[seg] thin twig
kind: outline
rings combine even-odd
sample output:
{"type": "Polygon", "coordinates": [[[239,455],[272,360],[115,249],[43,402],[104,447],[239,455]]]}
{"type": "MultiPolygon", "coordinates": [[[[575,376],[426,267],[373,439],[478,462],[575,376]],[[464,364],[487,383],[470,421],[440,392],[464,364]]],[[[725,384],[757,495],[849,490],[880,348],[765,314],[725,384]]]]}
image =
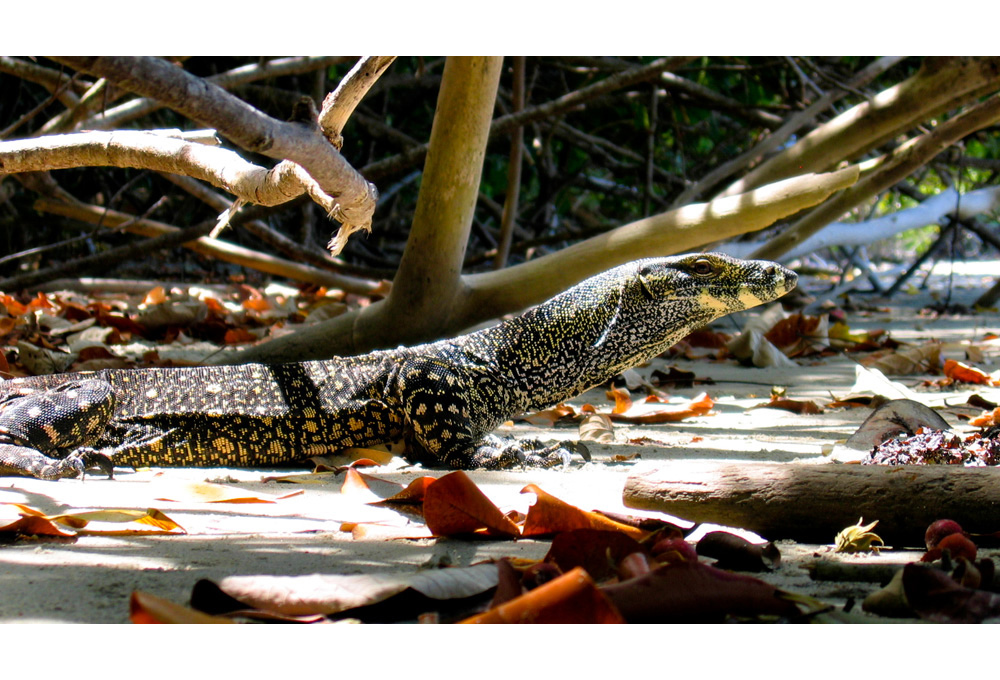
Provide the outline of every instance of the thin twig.
{"type": "MultiPolygon", "coordinates": [[[[677,68],[691,61],[694,57],[667,57],[609,76],[595,83],[545,103],[497,118],[491,123],[490,132],[491,138],[508,132],[518,126],[556,116],[581,106],[588,101],[613,91],[655,78],[663,72],[677,68]]],[[[372,181],[406,170],[422,162],[427,152],[428,145],[424,144],[395,156],[368,164],[361,169],[361,173],[372,181]]]]}
{"type": "MultiPolygon", "coordinates": [[[[512,129],[507,179],[507,188],[500,229],[500,238],[493,264],[494,269],[501,269],[506,265],[517,215],[520,191],[522,165],[523,125],[512,129]]],[[[513,76],[512,93],[512,112],[517,113],[523,110],[525,102],[525,56],[512,57],[513,76]]]]}

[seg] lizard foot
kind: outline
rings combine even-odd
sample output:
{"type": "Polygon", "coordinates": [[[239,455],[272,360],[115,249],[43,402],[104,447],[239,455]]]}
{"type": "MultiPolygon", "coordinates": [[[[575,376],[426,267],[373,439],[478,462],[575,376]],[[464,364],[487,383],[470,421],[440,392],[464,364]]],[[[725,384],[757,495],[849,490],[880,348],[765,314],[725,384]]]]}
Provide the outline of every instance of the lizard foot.
{"type": "Polygon", "coordinates": [[[535,439],[517,440],[488,435],[475,449],[469,460],[468,468],[504,469],[521,468],[549,468],[561,465],[566,468],[570,465],[574,453],[578,454],[586,461],[590,461],[590,455],[586,447],[576,442],[565,441],[552,444],[547,444],[535,439]]]}

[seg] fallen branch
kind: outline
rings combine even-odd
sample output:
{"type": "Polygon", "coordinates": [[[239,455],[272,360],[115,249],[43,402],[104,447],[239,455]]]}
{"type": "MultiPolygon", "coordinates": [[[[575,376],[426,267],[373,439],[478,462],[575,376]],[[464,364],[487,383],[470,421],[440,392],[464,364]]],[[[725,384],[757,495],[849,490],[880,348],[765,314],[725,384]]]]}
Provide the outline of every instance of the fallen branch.
{"type": "Polygon", "coordinates": [[[839,531],[863,518],[865,522],[878,521],[876,531],[890,546],[922,546],[925,528],[937,519],[948,518],[959,522],[966,531],[988,533],[1000,530],[1000,469],[945,466],[898,466],[692,461],[671,463],[643,473],[629,475],[622,495],[626,506],[661,511],[693,522],[709,522],[748,529],[772,540],[788,538],[804,542],[831,544],[839,531]]]}

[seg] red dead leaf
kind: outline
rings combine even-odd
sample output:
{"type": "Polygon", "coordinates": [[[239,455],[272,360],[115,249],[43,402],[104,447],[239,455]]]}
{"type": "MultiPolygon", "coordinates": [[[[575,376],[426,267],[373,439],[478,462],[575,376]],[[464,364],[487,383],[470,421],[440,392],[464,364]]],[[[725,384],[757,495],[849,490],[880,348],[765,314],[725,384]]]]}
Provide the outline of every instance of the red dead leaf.
{"type": "Polygon", "coordinates": [[[682,340],[692,347],[710,348],[719,349],[724,348],[731,339],[730,335],[713,331],[705,330],[699,330],[689,334],[682,340]]]}
{"type": "Polygon", "coordinates": [[[753,577],[734,574],[697,562],[679,562],[662,566],[646,575],[602,588],[629,623],[660,622],[721,622],[727,615],[744,617],[765,616],[797,617],[800,613],[798,607],[773,586],[753,577]]]}
{"type": "Polygon", "coordinates": [[[536,494],[538,500],[529,508],[521,534],[526,537],[551,534],[579,529],[596,529],[621,532],[637,540],[641,540],[648,533],[640,529],[617,522],[597,513],[583,510],[567,503],[549,494],[532,483],[522,488],[522,493],[530,492],[536,494]]]}
{"type": "Polygon", "coordinates": [[[616,567],[620,562],[633,553],[645,553],[646,551],[638,541],[622,532],[590,529],[579,529],[558,534],[554,537],[549,551],[543,561],[554,563],[563,573],[580,566],[597,581],[604,581],[617,575],[616,567]]]}
{"type": "Polygon", "coordinates": [[[788,356],[794,356],[811,346],[816,339],[825,340],[825,338],[818,338],[821,318],[812,316],[806,317],[800,314],[793,314],[787,318],[780,320],[763,336],[772,344],[780,349],[788,356]]]}
{"type": "Polygon", "coordinates": [[[435,536],[449,536],[473,533],[483,528],[493,535],[515,537],[520,534],[519,528],[496,507],[463,471],[458,470],[436,480],[426,488],[424,498],[424,516],[427,525],[435,536]]]}
{"type": "Polygon", "coordinates": [[[624,623],[623,619],[614,606],[582,568],[576,569],[482,614],[466,619],[460,623],[536,623],[624,623]]]}

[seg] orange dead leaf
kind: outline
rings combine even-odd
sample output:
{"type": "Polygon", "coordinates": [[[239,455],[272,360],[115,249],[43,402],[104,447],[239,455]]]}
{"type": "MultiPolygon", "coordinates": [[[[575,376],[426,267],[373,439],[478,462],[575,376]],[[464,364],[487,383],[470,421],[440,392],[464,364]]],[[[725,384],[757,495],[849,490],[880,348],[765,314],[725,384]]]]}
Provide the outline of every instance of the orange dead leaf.
{"type": "Polygon", "coordinates": [[[772,396],[771,401],[751,406],[748,410],[759,408],[772,408],[784,410],[801,415],[811,415],[823,413],[823,408],[814,402],[788,399],[772,396]]]}
{"type": "Polygon", "coordinates": [[[537,426],[551,427],[559,420],[564,417],[575,415],[575,411],[572,406],[561,403],[551,408],[518,417],[517,420],[523,420],[537,426]]]}
{"type": "Polygon", "coordinates": [[[253,311],[262,312],[270,310],[272,306],[265,297],[250,297],[242,302],[242,305],[245,309],[253,311]]]}
{"type": "Polygon", "coordinates": [[[242,344],[244,343],[256,341],[258,339],[254,334],[243,328],[233,328],[228,330],[227,330],[224,336],[224,343],[228,345],[242,344]]]}
{"type": "Polygon", "coordinates": [[[979,416],[972,418],[968,421],[970,425],[977,427],[990,427],[1000,423],[1000,408],[997,408],[992,411],[985,412],[979,416]]]}
{"type": "Polygon", "coordinates": [[[0,534],[13,534],[62,537],[75,537],[75,532],[65,530],[56,525],[52,520],[39,511],[24,505],[13,503],[1,503],[0,508],[0,534]]]}
{"type": "Polygon", "coordinates": [[[169,481],[161,480],[157,482],[156,494],[156,500],[180,502],[229,503],[273,503],[279,500],[304,493],[301,489],[284,495],[278,496],[253,492],[227,485],[204,482],[169,481]]]}
{"type": "Polygon", "coordinates": [[[165,302],[167,298],[165,290],[162,286],[157,286],[147,292],[147,293],[143,300],[142,304],[147,305],[157,305],[165,302]]]}
{"type": "Polygon", "coordinates": [[[234,620],[228,618],[212,616],[167,600],[143,591],[133,591],[130,600],[130,621],[134,624],[235,624],[234,620]]]}
{"type": "Polygon", "coordinates": [[[607,398],[615,401],[615,406],[613,410],[614,415],[624,413],[632,406],[632,401],[631,396],[627,389],[623,388],[612,388],[606,392],[607,398]]]}
{"type": "Polygon", "coordinates": [[[396,503],[403,502],[412,503],[423,502],[428,488],[438,479],[430,476],[423,476],[414,480],[403,489],[394,495],[384,500],[383,503],[396,503]]]}
{"type": "Polygon", "coordinates": [[[363,475],[354,468],[348,468],[346,472],[344,480],[341,486],[341,493],[345,495],[356,494],[368,495],[372,493],[363,475]]]}
{"type": "Polygon", "coordinates": [[[486,529],[489,534],[514,537],[520,534],[517,526],[498,509],[463,471],[458,470],[440,478],[426,488],[424,499],[424,516],[427,525],[435,536],[447,536],[473,533],[481,529],[486,529]]]}
{"type": "Polygon", "coordinates": [[[658,408],[650,409],[646,403],[652,403],[647,397],[647,402],[635,405],[625,413],[611,415],[612,420],[633,423],[645,424],[669,422],[677,422],[687,418],[705,415],[714,407],[714,401],[705,393],[701,393],[686,403],[663,406],[658,408]]]}
{"type": "Polygon", "coordinates": [[[526,537],[551,534],[578,529],[595,529],[619,531],[638,540],[647,535],[645,531],[610,519],[597,513],[583,510],[549,494],[534,484],[529,484],[522,489],[522,493],[534,493],[538,500],[529,508],[521,534],[526,537]]]}
{"type": "Polygon", "coordinates": [[[537,623],[624,623],[624,620],[615,607],[597,586],[584,569],[578,567],[512,600],[479,615],[465,619],[460,623],[537,623]]]}
{"type": "Polygon", "coordinates": [[[226,313],[226,309],[222,303],[222,302],[215,298],[211,297],[204,297],[203,301],[209,311],[209,312],[220,315],[224,315],[226,313]]]}
{"type": "Polygon", "coordinates": [[[979,369],[958,361],[949,359],[944,362],[943,371],[946,376],[956,381],[974,384],[983,384],[995,386],[1000,383],[994,380],[987,374],[979,369]]]}

